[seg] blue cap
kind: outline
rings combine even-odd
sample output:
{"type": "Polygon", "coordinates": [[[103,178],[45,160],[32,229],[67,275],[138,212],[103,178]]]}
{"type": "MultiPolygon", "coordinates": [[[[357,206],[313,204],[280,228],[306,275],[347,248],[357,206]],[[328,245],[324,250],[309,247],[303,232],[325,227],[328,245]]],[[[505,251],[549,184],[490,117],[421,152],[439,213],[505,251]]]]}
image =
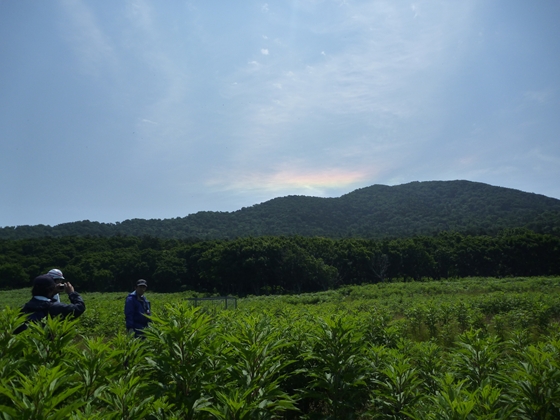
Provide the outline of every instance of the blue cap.
{"type": "Polygon", "coordinates": [[[55,283],[53,278],[49,275],[42,275],[35,278],[33,284],[35,286],[43,288],[55,287],[55,283]]]}

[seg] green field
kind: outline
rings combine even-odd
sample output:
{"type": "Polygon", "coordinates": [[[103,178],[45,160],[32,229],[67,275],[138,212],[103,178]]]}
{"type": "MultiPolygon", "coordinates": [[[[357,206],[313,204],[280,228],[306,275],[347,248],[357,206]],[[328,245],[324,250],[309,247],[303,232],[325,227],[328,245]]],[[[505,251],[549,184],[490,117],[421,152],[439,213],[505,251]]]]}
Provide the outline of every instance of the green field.
{"type": "Polygon", "coordinates": [[[560,277],[533,277],[529,278],[477,278],[432,282],[387,283],[346,287],[332,291],[298,295],[249,297],[238,300],[237,310],[225,310],[208,305],[195,308],[186,301],[193,293],[168,294],[148,293],[155,319],[144,341],[125,336],[123,307],[126,293],[83,293],[88,311],[76,321],[51,320],[15,336],[11,333],[17,324],[17,309],[29,299],[29,289],[0,292],[2,300],[0,347],[0,418],[74,419],[268,419],[378,419],[559,419],[560,411],[560,277]]]}

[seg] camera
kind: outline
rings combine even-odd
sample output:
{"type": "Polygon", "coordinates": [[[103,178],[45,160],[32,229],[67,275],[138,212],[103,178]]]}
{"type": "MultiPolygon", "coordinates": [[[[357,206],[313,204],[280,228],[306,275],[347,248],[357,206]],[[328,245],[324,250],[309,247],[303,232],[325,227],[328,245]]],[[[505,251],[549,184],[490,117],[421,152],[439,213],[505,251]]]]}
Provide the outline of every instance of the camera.
{"type": "Polygon", "coordinates": [[[65,283],[57,283],[55,287],[57,291],[63,291],[65,287],[65,283]]]}

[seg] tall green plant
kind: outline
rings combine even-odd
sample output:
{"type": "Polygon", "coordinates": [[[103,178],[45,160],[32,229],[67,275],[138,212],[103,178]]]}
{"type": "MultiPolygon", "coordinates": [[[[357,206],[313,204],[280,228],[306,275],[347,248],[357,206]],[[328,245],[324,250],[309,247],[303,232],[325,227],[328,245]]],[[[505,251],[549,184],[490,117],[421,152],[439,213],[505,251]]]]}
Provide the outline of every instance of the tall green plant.
{"type": "Polygon", "coordinates": [[[5,379],[12,376],[24,362],[21,356],[26,343],[17,335],[13,332],[25,321],[25,316],[21,314],[19,310],[9,308],[0,312],[0,325],[3,325],[0,329],[0,377],[5,379]]]}
{"type": "Polygon", "coordinates": [[[304,356],[308,363],[307,374],[311,379],[308,390],[303,395],[315,399],[324,412],[321,418],[342,419],[351,419],[356,418],[358,413],[364,409],[367,401],[366,374],[363,341],[363,334],[350,317],[346,315],[335,315],[318,321],[319,326],[309,332],[309,349],[304,356]]]}
{"type": "Polygon", "coordinates": [[[185,303],[174,306],[166,306],[164,316],[152,316],[153,327],[146,331],[146,343],[153,352],[148,361],[159,385],[158,389],[153,390],[159,395],[164,395],[168,397],[169,401],[184,412],[184,418],[191,419],[203,407],[207,405],[218,374],[213,360],[216,356],[220,343],[220,337],[217,333],[217,326],[212,322],[216,320],[199,308],[194,308],[185,303]]]}
{"type": "Polygon", "coordinates": [[[70,417],[71,413],[83,405],[84,401],[71,398],[80,390],[81,385],[69,386],[73,378],[72,373],[61,366],[48,367],[43,365],[34,367],[25,374],[20,373],[14,378],[7,381],[3,380],[0,384],[0,394],[10,399],[10,404],[0,405],[0,416],[6,420],[23,419],[46,420],[64,420],[70,417]]]}
{"type": "Polygon", "coordinates": [[[105,419],[112,420],[131,420],[144,419],[150,412],[151,406],[154,396],[147,393],[148,384],[142,376],[138,375],[135,368],[131,368],[128,372],[105,387],[99,397],[105,404],[103,411],[105,419]]]}
{"type": "Polygon", "coordinates": [[[553,353],[549,351],[543,346],[534,346],[530,345],[520,356],[519,360],[512,360],[508,374],[501,377],[504,388],[508,390],[511,401],[517,407],[516,412],[520,419],[543,420],[560,419],[560,366],[553,353]]]}
{"type": "Polygon", "coordinates": [[[411,364],[417,369],[418,375],[421,380],[420,386],[424,393],[428,395],[433,395],[440,390],[438,380],[441,376],[441,372],[447,369],[445,358],[445,354],[442,348],[433,342],[421,342],[419,343],[410,343],[409,353],[411,358],[411,364]]]}
{"type": "MultiPolygon", "coordinates": [[[[27,366],[43,365],[48,366],[57,366],[62,362],[67,352],[67,349],[77,336],[77,319],[55,317],[51,319],[50,315],[39,322],[32,322],[28,324],[28,328],[18,336],[23,342],[23,354],[27,366]]],[[[25,371],[24,366],[21,370],[25,371]]]]}
{"type": "Polygon", "coordinates": [[[121,363],[123,351],[115,348],[101,337],[93,338],[86,337],[80,346],[72,346],[68,348],[65,354],[64,360],[72,371],[77,375],[77,380],[82,386],[80,393],[81,398],[85,401],[90,402],[97,397],[99,390],[105,387],[117,378],[124,374],[124,367],[121,363]]]}
{"type": "Polygon", "coordinates": [[[286,374],[286,367],[293,363],[282,350],[287,344],[285,340],[280,337],[280,331],[272,327],[271,319],[267,317],[243,316],[236,324],[234,329],[225,335],[226,345],[220,357],[225,368],[221,383],[216,388],[216,398],[215,403],[202,409],[218,419],[266,419],[277,418],[283,411],[295,409],[295,396],[288,395],[282,387],[286,374]]]}
{"type": "Polygon", "coordinates": [[[460,335],[457,342],[459,349],[454,354],[454,365],[459,378],[465,379],[468,386],[472,389],[476,389],[481,387],[483,382],[488,379],[493,379],[494,375],[498,372],[500,356],[501,354],[498,341],[494,336],[486,338],[481,337],[480,331],[471,330],[460,335]]]}
{"type": "Polygon", "coordinates": [[[372,394],[372,408],[370,411],[374,419],[409,419],[414,412],[415,406],[421,397],[420,388],[422,381],[417,370],[411,365],[410,360],[393,350],[393,356],[386,367],[381,372],[381,377],[373,382],[377,385],[372,394]]]}

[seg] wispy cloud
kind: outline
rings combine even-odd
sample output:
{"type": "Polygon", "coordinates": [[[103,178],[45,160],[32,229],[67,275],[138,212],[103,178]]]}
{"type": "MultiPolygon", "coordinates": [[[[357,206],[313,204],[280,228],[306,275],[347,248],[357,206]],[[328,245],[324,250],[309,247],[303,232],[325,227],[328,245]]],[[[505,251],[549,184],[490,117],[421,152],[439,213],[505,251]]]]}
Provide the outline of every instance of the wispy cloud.
{"type": "MultiPolygon", "coordinates": [[[[136,105],[143,118],[138,119],[139,122],[135,128],[138,133],[135,152],[137,160],[153,159],[154,155],[166,160],[176,158],[183,153],[191,138],[189,133],[193,125],[191,112],[188,105],[188,93],[191,86],[189,75],[183,56],[179,53],[177,44],[168,42],[168,28],[158,15],[153,3],[145,0],[132,0],[127,3],[126,18],[122,21],[126,26],[121,43],[126,46],[125,54],[129,55],[133,62],[140,63],[141,68],[129,68],[128,72],[139,78],[142,85],[132,87],[132,95],[138,96],[139,101],[136,105]]],[[[189,8],[191,13],[196,14],[196,10],[189,8]]]]}
{"type": "Polygon", "coordinates": [[[524,97],[527,101],[540,104],[544,104],[548,102],[553,95],[552,89],[545,89],[541,90],[532,90],[524,92],[524,97]]]}
{"type": "Polygon", "coordinates": [[[74,49],[81,64],[81,72],[88,75],[98,77],[109,68],[114,70],[118,61],[114,49],[111,39],[104,31],[94,12],[86,2],[82,0],[60,0],[61,5],[66,14],[67,18],[61,26],[64,36],[74,49]]]}
{"type": "Polygon", "coordinates": [[[535,148],[530,151],[530,156],[537,159],[539,161],[555,165],[556,167],[560,166],[560,154],[556,153],[557,154],[551,153],[545,153],[539,148],[535,148]]]}
{"type": "Polygon", "coordinates": [[[146,31],[150,32],[154,30],[153,25],[153,18],[152,20],[153,11],[150,4],[144,0],[130,0],[127,4],[127,8],[126,8],[129,19],[136,25],[146,31]]]}

